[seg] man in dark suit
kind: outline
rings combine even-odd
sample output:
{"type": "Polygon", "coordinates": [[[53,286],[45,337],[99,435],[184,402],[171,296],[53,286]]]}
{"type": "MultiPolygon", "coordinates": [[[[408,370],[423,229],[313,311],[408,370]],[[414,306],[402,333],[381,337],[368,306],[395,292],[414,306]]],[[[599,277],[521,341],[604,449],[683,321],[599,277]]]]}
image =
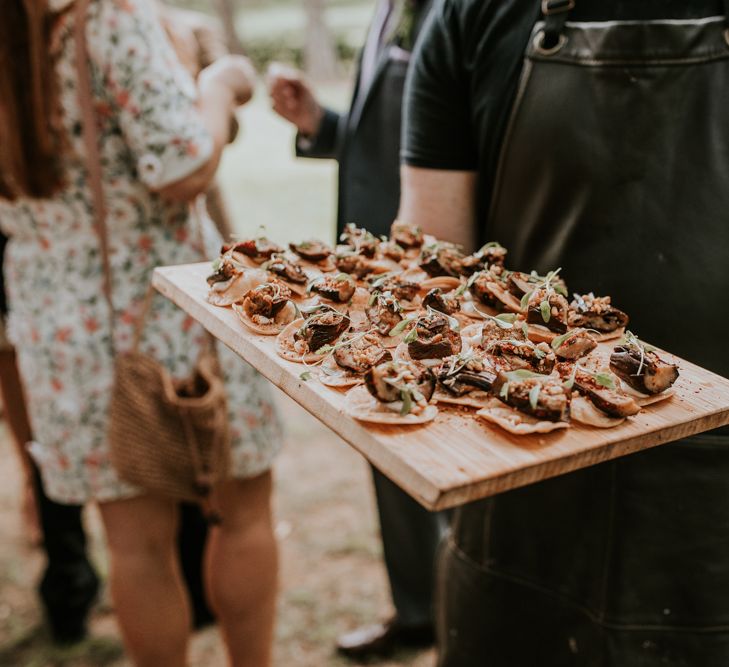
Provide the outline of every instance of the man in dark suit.
{"type": "MultiPolygon", "coordinates": [[[[398,210],[400,189],[399,166],[402,95],[412,47],[430,6],[430,0],[379,0],[359,62],[355,91],[349,112],[341,114],[321,106],[298,72],[274,65],[269,73],[269,88],[274,110],[297,127],[296,154],[301,157],[337,159],[339,164],[338,234],[347,222],[353,222],[377,235],[387,234],[398,210]]],[[[400,646],[426,646],[433,642],[432,601],[435,550],[446,528],[446,518],[442,515],[429,513],[373,467],[373,476],[378,506],[385,558],[396,615],[387,622],[359,629],[339,638],[338,647],[341,653],[358,658],[388,652],[400,646]]]]}

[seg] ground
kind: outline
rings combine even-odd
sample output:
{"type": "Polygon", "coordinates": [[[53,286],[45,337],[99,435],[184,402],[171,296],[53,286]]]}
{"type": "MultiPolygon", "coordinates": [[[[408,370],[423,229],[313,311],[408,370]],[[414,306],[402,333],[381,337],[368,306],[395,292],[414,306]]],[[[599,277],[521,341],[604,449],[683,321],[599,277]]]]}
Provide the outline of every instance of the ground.
{"type": "MultiPolygon", "coordinates": [[[[275,512],[282,557],[282,576],[275,648],[275,667],[339,667],[356,664],[338,659],[333,650],[335,635],[363,623],[381,619],[391,612],[367,463],[349,446],[281,393],[277,396],[288,426],[287,445],[276,466],[275,512]]],[[[260,95],[242,114],[243,135],[226,156],[221,180],[240,234],[252,233],[261,223],[275,240],[313,236],[332,238],[336,167],[329,162],[295,161],[292,157],[292,131],[269,112],[264,95],[260,95]]],[[[0,667],[130,667],[123,655],[110,601],[105,594],[93,616],[91,640],[64,652],[53,648],[38,627],[42,615],[33,589],[43,562],[37,549],[29,547],[20,519],[20,473],[4,427],[0,431],[0,667]]],[[[196,634],[191,645],[192,667],[214,667],[226,665],[218,630],[212,629],[196,634]]],[[[108,569],[98,518],[92,507],[86,511],[95,562],[103,574],[108,569]]],[[[382,666],[430,667],[435,660],[431,652],[397,655],[382,666]]],[[[347,99],[347,85],[341,84],[322,91],[324,98],[340,105],[347,99]]]]}

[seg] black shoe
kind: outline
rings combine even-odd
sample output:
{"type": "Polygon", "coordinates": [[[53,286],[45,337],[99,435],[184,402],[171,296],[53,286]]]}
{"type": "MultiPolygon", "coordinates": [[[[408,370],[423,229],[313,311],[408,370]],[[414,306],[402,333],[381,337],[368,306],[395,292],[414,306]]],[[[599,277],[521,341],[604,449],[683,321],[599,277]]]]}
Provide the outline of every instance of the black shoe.
{"type": "Polygon", "coordinates": [[[435,640],[434,631],[432,624],[413,626],[404,626],[396,617],[386,622],[358,628],[353,631],[340,636],[337,642],[337,649],[340,654],[350,658],[365,659],[372,657],[384,657],[401,648],[426,648],[432,646],[435,640]]]}

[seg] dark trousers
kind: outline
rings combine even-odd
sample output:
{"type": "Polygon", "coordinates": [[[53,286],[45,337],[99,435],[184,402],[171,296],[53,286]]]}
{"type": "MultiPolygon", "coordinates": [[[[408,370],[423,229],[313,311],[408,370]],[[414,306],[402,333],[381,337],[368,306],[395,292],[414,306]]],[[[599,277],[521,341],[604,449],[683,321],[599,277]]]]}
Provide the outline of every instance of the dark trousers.
{"type": "Polygon", "coordinates": [[[433,600],[436,552],[448,526],[448,519],[445,512],[429,512],[374,467],[372,469],[380,522],[384,555],[393,601],[399,619],[405,626],[417,626],[433,623],[433,600]]]}

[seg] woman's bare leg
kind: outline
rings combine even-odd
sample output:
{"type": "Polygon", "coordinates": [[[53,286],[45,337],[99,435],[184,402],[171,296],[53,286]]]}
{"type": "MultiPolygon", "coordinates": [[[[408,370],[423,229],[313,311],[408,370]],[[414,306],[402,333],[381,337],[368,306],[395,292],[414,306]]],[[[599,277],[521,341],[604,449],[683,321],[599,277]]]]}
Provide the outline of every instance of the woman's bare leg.
{"type": "Polygon", "coordinates": [[[136,667],[184,667],[191,620],[175,550],[177,522],[177,507],[174,501],[158,497],[144,496],[131,499],[100,504],[110,552],[111,565],[110,588],[124,642],[136,667]]]}
{"type": "Polygon", "coordinates": [[[13,441],[24,473],[24,483],[22,503],[23,518],[28,537],[32,544],[39,544],[42,539],[37,509],[33,479],[33,470],[29,455],[26,449],[26,445],[32,438],[32,433],[24,396],[24,391],[17,367],[15,352],[11,348],[0,350],[0,389],[5,409],[5,417],[11,432],[13,441]]]}
{"type": "Polygon", "coordinates": [[[255,478],[225,482],[216,492],[215,498],[222,517],[222,524],[213,528],[210,532],[206,566],[206,578],[210,601],[219,621],[233,667],[268,667],[271,663],[271,655],[277,588],[278,564],[277,547],[273,531],[270,503],[272,480],[270,472],[255,478]]]}

